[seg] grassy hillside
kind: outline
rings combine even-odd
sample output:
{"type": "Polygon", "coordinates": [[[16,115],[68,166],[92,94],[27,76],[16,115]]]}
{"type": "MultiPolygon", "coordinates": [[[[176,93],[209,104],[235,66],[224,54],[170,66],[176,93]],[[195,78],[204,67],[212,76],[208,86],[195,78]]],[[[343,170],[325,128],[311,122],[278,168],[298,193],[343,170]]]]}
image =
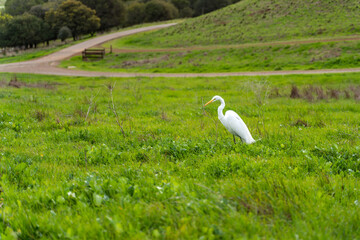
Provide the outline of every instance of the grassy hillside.
{"type": "Polygon", "coordinates": [[[360,220],[360,148],[359,128],[360,110],[360,74],[349,74],[293,76],[173,79],[156,78],[116,79],[21,75],[1,74],[0,103],[0,156],[1,182],[0,205],[0,231],[2,239],[293,239],[356,239],[360,234],[358,224],[360,220]],[[233,144],[231,136],[218,121],[216,109],[219,103],[214,103],[203,109],[202,105],[217,93],[225,98],[227,108],[237,111],[248,126],[255,139],[262,139],[253,145],[233,144]],[[112,106],[116,108],[119,123],[123,125],[124,135],[118,125],[112,106]],[[113,86],[112,101],[108,86],[113,86]]]}
{"type": "Polygon", "coordinates": [[[263,42],[293,39],[310,38],[351,35],[360,33],[360,27],[356,23],[360,22],[360,5],[358,0],[325,0],[321,1],[313,0],[243,0],[238,3],[219,10],[212,13],[188,20],[176,26],[170,28],[136,37],[134,36],[121,40],[121,46],[131,46],[148,47],[152,46],[161,47],[179,47],[199,45],[223,45],[256,42],[263,42]]]}
{"type": "Polygon", "coordinates": [[[324,1],[266,0],[245,0],[212,13],[182,22],[175,26],[157,31],[142,33],[126,37],[109,42],[102,46],[109,48],[111,44],[114,53],[107,55],[105,59],[97,62],[83,62],[79,56],[61,63],[61,67],[75,66],[79,69],[94,71],[129,72],[162,72],[179,73],[202,72],[226,72],[251,71],[331,69],[346,68],[356,68],[360,66],[359,46],[360,40],[360,27],[353,23],[360,22],[360,6],[358,1],[352,0],[345,1],[335,0],[324,1]]]}
{"type": "Polygon", "coordinates": [[[329,42],[321,43],[270,45],[249,47],[233,46],[222,48],[211,48],[203,50],[187,50],[148,52],[119,52],[106,55],[105,59],[93,62],[83,62],[81,56],[74,57],[61,63],[61,67],[75,66],[79,69],[94,71],[129,72],[163,72],[172,73],[211,72],[267,71],[280,70],[302,70],[325,69],[354,68],[360,67],[360,55],[358,51],[360,48],[360,41],[342,41],[340,42],[329,42]]]}

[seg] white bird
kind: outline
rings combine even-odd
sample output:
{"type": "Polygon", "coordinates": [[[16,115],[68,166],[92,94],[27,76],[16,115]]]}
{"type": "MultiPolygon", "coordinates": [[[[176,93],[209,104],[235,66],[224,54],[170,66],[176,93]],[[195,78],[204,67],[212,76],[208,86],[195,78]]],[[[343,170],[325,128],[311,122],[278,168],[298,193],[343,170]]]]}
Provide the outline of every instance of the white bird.
{"type": "Polygon", "coordinates": [[[218,117],[220,121],[231,134],[233,134],[234,143],[236,143],[235,138],[237,135],[244,142],[248,144],[254,143],[255,141],[250,133],[250,132],[248,128],[244,122],[237,113],[231,110],[227,111],[226,112],[224,116],[223,111],[223,110],[225,106],[225,102],[223,98],[219,96],[214,96],[211,100],[204,105],[204,107],[209,104],[215,101],[220,100],[221,104],[218,108],[218,117]]]}

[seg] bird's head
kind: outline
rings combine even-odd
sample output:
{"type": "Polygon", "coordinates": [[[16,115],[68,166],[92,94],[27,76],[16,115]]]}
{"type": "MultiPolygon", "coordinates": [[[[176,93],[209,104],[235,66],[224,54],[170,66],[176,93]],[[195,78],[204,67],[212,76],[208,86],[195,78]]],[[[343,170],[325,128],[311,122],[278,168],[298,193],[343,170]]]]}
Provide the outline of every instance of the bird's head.
{"type": "Polygon", "coordinates": [[[213,102],[218,100],[223,99],[219,96],[217,95],[215,96],[208,102],[204,105],[204,107],[213,102]]]}

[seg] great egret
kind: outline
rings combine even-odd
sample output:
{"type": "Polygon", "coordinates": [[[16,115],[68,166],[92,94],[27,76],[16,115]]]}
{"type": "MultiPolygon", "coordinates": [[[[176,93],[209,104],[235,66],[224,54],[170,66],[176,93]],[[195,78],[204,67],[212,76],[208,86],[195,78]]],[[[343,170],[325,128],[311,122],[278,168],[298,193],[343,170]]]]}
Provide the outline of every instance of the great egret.
{"type": "Polygon", "coordinates": [[[224,116],[223,111],[223,110],[225,106],[225,102],[223,98],[219,96],[214,96],[211,100],[204,105],[204,107],[209,104],[215,101],[220,100],[221,104],[218,108],[218,117],[220,121],[231,134],[233,134],[234,143],[236,143],[235,138],[237,135],[244,142],[248,144],[254,143],[255,141],[251,135],[247,126],[246,125],[237,113],[231,110],[227,111],[226,112],[224,116]]]}

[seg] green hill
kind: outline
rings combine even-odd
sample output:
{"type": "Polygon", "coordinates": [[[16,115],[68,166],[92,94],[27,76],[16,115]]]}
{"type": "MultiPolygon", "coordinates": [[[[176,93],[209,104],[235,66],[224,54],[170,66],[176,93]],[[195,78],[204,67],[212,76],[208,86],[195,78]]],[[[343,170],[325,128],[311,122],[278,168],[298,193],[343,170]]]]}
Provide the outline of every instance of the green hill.
{"type": "Polygon", "coordinates": [[[75,66],[79,69],[95,71],[130,72],[170,72],[174,73],[207,72],[267,71],[276,70],[298,70],[356,68],[360,66],[359,48],[360,44],[360,25],[356,24],[360,22],[360,4],[354,0],[341,1],[337,0],[318,1],[272,0],[244,0],[238,3],[212,13],[196,18],[187,20],[173,27],[157,31],[141,33],[112,41],[102,45],[107,48],[112,46],[113,54],[109,54],[104,60],[93,63],[82,62],[81,57],[75,57],[62,63],[61,67],[75,66]],[[124,48],[134,48],[129,51],[124,48]]]}
{"type": "Polygon", "coordinates": [[[130,37],[122,40],[121,45],[126,46],[144,46],[149,47],[153,46],[170,47],[182,47],[198,45],[218,45],[237,44],[253,42],[264,42],[295,39],[353,35],[360,33],[360,27],[358,23],[360,22],[360,4],[358,0],[304,0],[300,1],[296,0],[244,0],[236,4],[231,5],[225,8],[200,17],[188,20],[171,28],[155,32],[149,33],[136,37],[130,37]]]}

